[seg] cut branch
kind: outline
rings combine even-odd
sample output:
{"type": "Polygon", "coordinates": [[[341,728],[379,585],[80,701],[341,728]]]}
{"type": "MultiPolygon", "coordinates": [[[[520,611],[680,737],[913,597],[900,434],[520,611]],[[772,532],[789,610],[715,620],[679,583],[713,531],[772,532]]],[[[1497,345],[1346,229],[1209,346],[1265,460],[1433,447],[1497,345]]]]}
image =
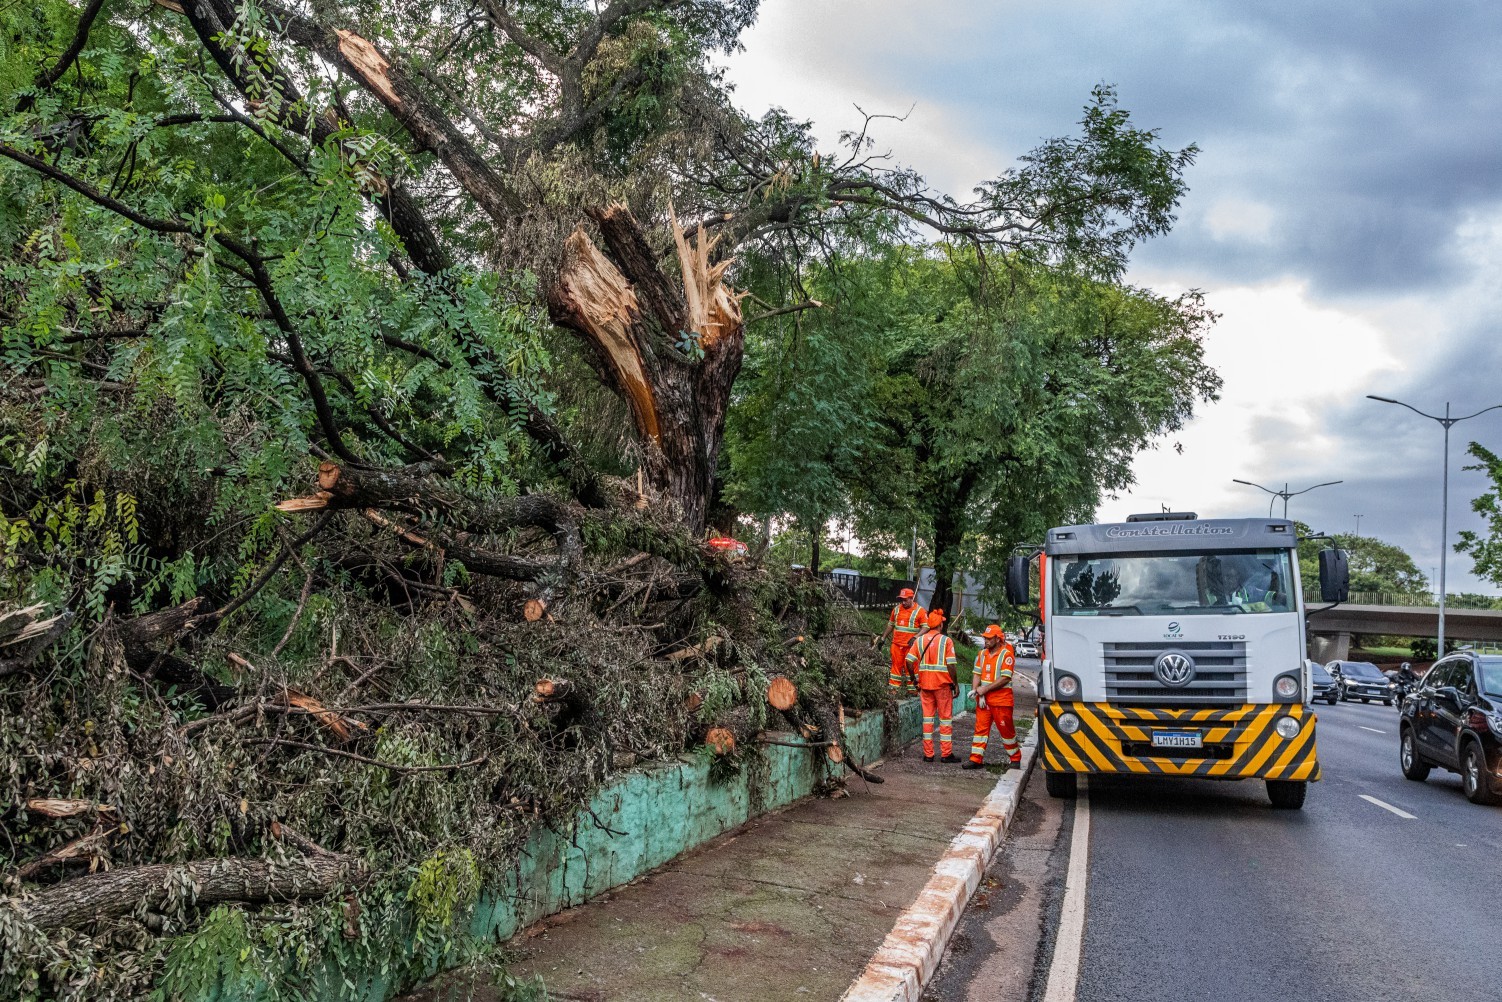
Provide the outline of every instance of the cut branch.
{"type": "Polygon", "coordinates": [[[223,901],[284,901],[320,897],[343,885],[361,885],[370,878],[364,863],[350,857],[314,857],[280,864],[261,859],[222,858],[183,864],[157,864],[90,874],[44,889],[29,897],[11,899],[11,906],[22,919],[43,930],[62,928],[81,929],[98,920],[124,914],[142,906],[166,911],[185,888],[190,902],[200,906],[223,901]]]}

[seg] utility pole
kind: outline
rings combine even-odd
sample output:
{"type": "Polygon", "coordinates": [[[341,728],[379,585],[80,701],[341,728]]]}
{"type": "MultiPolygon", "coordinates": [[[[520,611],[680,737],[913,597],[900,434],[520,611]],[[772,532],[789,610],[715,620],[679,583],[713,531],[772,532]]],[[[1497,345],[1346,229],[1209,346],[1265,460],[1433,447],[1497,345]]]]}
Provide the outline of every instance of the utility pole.
{"type": "Polygon", "coordinates": [[[1399,405],[1440,424],[1443,429],[1443,460],[1441,522],[1441,539],[1439,573],[1437,656],[1443,657],[1445,653],[1446,576],[1448,541],[1448,454],[1450,430],[1453,425],[1496,409],[1502,408],[1502,404],[1487,407],[1462,417],[1451,417],[1451,404],[1447,401],[1444,416],[1428,414],[1402,401],[1368,394],[1369,399],[1399,405]]]}
{"type": "Polygon", "coordinates": [[[1355,534],[1357,538],[1360,538],[1361,534],[1360,524],[1361,520],[1364,516],[1360,514],[1356,514],[1354,517],[1356,521],[1356,530],[1355,534]]]}

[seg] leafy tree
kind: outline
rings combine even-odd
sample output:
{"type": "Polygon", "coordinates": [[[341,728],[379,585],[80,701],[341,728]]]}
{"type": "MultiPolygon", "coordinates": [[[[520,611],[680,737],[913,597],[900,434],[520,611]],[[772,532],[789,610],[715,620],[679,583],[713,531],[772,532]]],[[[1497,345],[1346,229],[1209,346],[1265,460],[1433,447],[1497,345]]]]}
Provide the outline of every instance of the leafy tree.
{"type": "Polygon", "coordinates": [[[1469,529],[1459,532],[1460,539],[1455,548],[1457,552],[1469,554],[1473,561],[1473,573],[1494,584],[1502,585],[1502,457],[1478,442],[1471,442],[1467,451],[1477,462],[1465,469],[1483,472],[1490,482],[1490,488],[1472,502],[1471,508],[1485,520],[1486,528],[1484,534],[1469,529]]]}
{"type": "Polygon", "coordinates": [[[1052,523],[1090,519],[1103,494],[1129,484],[1132,455],[1188,417],[1196,400],[1213,398],[1220,380],[1202,363],[1200,337],[1212,318],[1195,294],[1173,300],[1063,270],[1014,260],[995,276],[974,256],[906,247],[875,257],[842,259],[807,277],[812,296],[834,303],[786,325],[804,367],[791,376],[749,372],[747,398],[783,420],[741,425],[742,410],[732,417],[732,466],[742,503],[801,504],[814,517],[852,513],[869,548],[899,548],[914,523],[933,541],[940,588],[935,603],[947,603],[953,572],[988,567],[993,579],[1014,544],[1038,537],[1052,523]],[[842,423],[812,421],[806,426],[836,432],[821,444],[806,443],[787,462],[795,473],[780,492],[771,488],[787,468],[766,461],[765,451],[802,426],[792,418],[802,386],[808,411],[822,409],[842,416],[842,423]]]}
{"type": "MultiPolygon", "coordinates": [[[[1407,552],[1397,546],[1373,537],[1341,533],[1329,538],[1305,539],[1299,544],[1300,575],[1307,598],[1318,599],[1318,552],[1333,545],[1346,551],[1350,570],[1351,592],[1357,592],[1419,596],[1426,595],[1431,584],[1407,552]]],[[[1308,528],[1299,523],[1297,527],[1301,536],[1308,535],[1308,528]]]]}

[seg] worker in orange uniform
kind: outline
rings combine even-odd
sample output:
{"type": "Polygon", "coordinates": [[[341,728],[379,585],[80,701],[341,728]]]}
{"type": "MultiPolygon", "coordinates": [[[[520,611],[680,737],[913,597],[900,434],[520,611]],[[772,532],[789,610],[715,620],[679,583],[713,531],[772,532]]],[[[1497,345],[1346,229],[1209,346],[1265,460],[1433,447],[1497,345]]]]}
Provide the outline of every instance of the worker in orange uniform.
{"type": "Polygon", "coordinates": [[[1003,773],[1011,767],[1020,765],[1020,749],[1016,736],[1013,718],[1014,704],[1013,682],[1015,666],[1015,653],[998,624],[987,625],[982,635],[985,645],[975,660],[972,683],[976,706],[976,719],[970,755],[963,769],[982,769],[990,731],[994,723],[1001,736],[1008,760],[1002,767],[1003,773]]]}
{"type": "Polygon", "coordinates": [[[893,607],[889,615],[889,622],[877,644],[891,637],[890,652],[891,662],[888,685],[893,689],[901,689],[908,674],[906,660],[909,647],[916,636],[923,630],[926,616],[925,610],[916,603],[913,588],[903,588],[899,594],[899,604],[893,607]]]}
{"type": "Polygon", "coordinates": [[[923,742],[924,762],[934,762],[934,725],[937,717],[941,756],[940,761],[950,763],[958,761],[953,752],[952,726],[953,698],[958,685],[955,675],[956,654],[952,640],[940,631],[945,619],[942,610],[933,610],[927,614],[926,629],[912,642],[905,661],[916,672],[923,714],[923,742]]]}

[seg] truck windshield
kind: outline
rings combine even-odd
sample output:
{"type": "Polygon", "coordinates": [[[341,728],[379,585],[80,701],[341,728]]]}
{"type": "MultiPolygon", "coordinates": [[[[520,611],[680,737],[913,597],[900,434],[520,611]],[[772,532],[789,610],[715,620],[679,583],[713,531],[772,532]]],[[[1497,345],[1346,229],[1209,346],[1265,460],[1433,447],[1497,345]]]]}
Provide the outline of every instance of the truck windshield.
{"type": "Polygon", "coordinates": [[[1055,557],[1051,562],[1055,584],[1052,614],[1081,616],[1230,614],[1290,612],[1293,608],[1290,592],[1293,582],[1288,549],[1223,551],[1208,553],[1160,552],[1055,557]]]}

